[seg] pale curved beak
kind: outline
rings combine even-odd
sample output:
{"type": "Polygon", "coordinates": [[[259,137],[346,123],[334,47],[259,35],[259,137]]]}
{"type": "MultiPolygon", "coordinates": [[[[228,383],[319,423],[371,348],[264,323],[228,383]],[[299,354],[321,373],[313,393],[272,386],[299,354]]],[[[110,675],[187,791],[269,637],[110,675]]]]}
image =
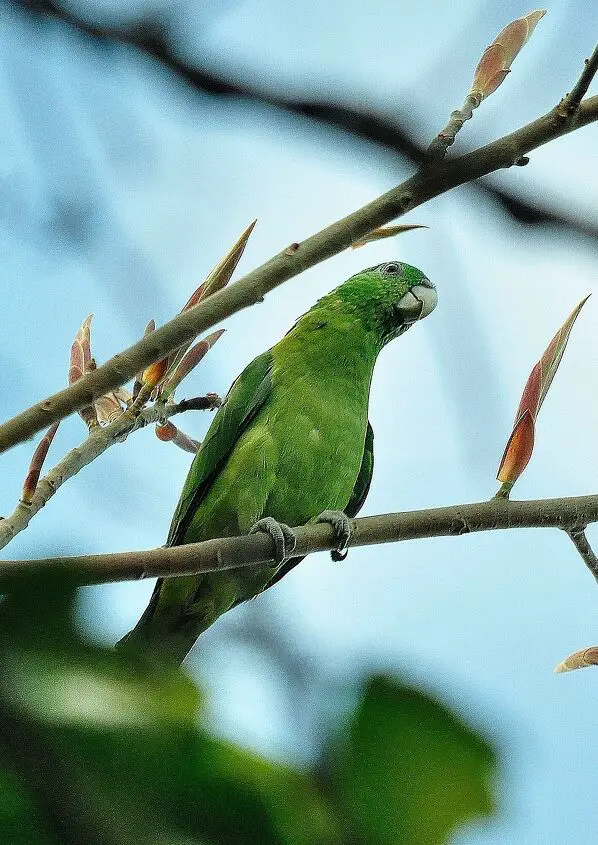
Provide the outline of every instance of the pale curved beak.
{"type": "Polygon", "coordinates": [[[430,284],[418,284],[414,286],[401,298],[397,304],[397,308],[402,315],[406,323],[412,323],[429,315],[437,305],[438,299],[437,293],[434,287],[430,284]]]}

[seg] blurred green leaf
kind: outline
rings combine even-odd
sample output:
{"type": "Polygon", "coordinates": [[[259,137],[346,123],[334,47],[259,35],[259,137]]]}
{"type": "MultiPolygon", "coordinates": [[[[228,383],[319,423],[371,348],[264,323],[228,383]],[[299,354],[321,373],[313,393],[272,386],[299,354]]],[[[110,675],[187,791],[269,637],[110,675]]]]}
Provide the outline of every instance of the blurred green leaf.
{"type": "Polygon", "coordinates": [[[131,662],[120,653],[88,643],[74,624],[75,588],[65,577],[31,578],[25,589],[10,595],[0,604],[0,753],[0,842],[16,845],[53,845],[60,843],[95,845],[221,845],[338,845],[337,821],[308,775],[211,737],[198,723],[200,696],[184,670],[131,662]]]}
{"type": "Polygon", "coordinates": [[[330,755],[322,771],[310,772],[273,762],[210,735],[201,721],[201,697],[184,670],[130,661],[124,654],[89,643],[73,621],[77,590],[67,577],[35,577],[0,604],[0,842],[20,845],[226,845],[441,845],[462,822],[493,811],[489,783],[495,759],[487,743],[438,703],[419,692],[381,677],[370,680],[339,755],[330,755]]]}
{"type": "Polygon", "coordinates": [[[122,802],[122,792],[142,797],[145,806],[159,809],[160,824],[178,834],[200,837],[203,842],[237,845],[307,845],[339,842],[335,819],[306,775],[211,737],[201,730],[182,730],[157,733],[150,740],[139,731],[112,731],[68,730],[61,735],[64,746],[76,750],[78,757],[91,767],[98,786],[109,804],[117,805],[122,802]]]}
{"type": "Polygon", "coordinates": [[[37,809],[27,789],[15,775],[4,771],[0,767],[0,837],[2,842],[12,845],[57,845],[57,840],[46,834],[37,813],[37,809]]]}
{"type": "Polygon", "coordinates": [[[164,723],[182,727],[195,724],[199,702],[199,692],[190,679],[181,672],[158,672],[146,667],[136,667],[134,672],[115,655],[82,647],[78,653],[54,650],[26,649],[5,658],[3,675],[0,684],[15,704],[42,722],[53,724],[63,723],[95,727],[131,726],[137,729],[154,729],[164,723]]]}
{"type": "Polygon", "coordinates": [[[341,790],[350,816],[354,821],[361,841],[375,845],[438,845],[447,841],[455,829],[472,818],[490,815],[494,809],[491,786],[495,765],[494,754],[488,743],[439,703],[417,690],[383,677],[371,679],[352,721],[346,755],[338,774],[341,790]]]}

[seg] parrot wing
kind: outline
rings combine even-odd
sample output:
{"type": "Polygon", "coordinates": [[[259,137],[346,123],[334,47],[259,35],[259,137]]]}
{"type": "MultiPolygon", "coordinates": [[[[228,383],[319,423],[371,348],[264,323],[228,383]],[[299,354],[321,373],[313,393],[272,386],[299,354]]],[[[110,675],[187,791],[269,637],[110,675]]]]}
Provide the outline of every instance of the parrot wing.
{"type": "Polygon", "coordinates": [[[183,545],[189,524],[214,480],[225,465],[239,438],[271,394],[272,386],[271,373],[273,361],[271,352],[267,351],[253,360],[234,382],[216,415],[193,461],[172,520],[166,546],[183,545]]]}
{"type": "Polygon", "coordinates": [[[364,447],[364,451],[358,476],[351,497],[344,511],[350,518],[354,518],[361,509],[364,503],[369,491],[373,474],[374,462],[374,457],[373,446],[374,436],[372,427],[368,420],[364,447]]]}

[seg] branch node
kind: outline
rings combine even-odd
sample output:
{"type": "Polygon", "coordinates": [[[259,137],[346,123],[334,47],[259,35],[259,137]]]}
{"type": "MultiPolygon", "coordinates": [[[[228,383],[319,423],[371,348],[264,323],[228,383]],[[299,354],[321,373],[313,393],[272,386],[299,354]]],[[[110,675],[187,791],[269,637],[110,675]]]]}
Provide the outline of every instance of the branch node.
{"type": "Polygon", "coordinates": [[[458,517],[451,523],[450,530],[450,534],[454,536],[459,536],[470,533],[471,531],[470,527],[467,521],[462,517],[458,517]]]}

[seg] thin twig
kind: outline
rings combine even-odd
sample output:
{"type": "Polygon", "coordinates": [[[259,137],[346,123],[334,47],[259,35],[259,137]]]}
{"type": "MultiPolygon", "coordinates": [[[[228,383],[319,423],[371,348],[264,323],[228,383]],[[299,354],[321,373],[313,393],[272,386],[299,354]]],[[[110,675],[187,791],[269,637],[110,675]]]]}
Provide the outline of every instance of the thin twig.
{"type": "Polygon", "coordinates": [[[563,100],[559,106],[560,113],[565,117],[569,117],[578,110],[582,101],[585,96],[592,81],[598,70],[598,43],[595,47],[591,57],[584,62],[584,68],[578,80],[572,90],[563,100]]]}
{"type": "Polygon", "coordinates": [[[215,293],[189,310],[180,314],[72,385],[40,402],[0,426],[0,453],[19,443],[51,424],[92,403],[95,399],[124,384],[145,368],[234,313],[262,301],[265,295],[284,282],[345,249],[368,233],[440,194],[499,169],[514,166],[525,153],[578,128],[598,120],[598,95],[583,101],[575,117],[564,122],[555,109],[514,132],[470,153],[441,163],[431,171],[424,169],[380,197],[300,243],[292,253],[284,249],[270,260],[225,289],[215,293]]]}
{"type": "Polygon", "coordinates": [[[474,109],[480,105],[481,101],[481,96],[475,92],[470,92],[467,96],[461,108],[453,111],[450,116],[449,121],[443,130],[441,130],[429,146],[426,152],[427,158],[432,161],[442,159],[446,154],[450,146],[455,142],[456,136],[463,126],[466,121],[472,118],[474,109]]]}
{"type": "Polygon", "coordinates": [[[127,410],[115,421],[104,427],[95,427],[81,444],[70,451],[38,482],[35,491],[28,501],[21,500],[11,515],[0,521],[0,549],[5,547],[15,536],[26,528],[31,520],[47,503],[62,485],[112,446],[125,440],[132,432],[154,423],[159,423],[177,414],[196,408],[206,409],[217,407],[212,394],[212,398],[200,397],[175,403],[157,404],[144,409],[132,420],[127,410]]]}
{"type": "Polygon", "coordinates": [[[588,540],[584,529],[572,529],[567,531],[568,535],[578,551],[584,562],[598,583],[598,558],[595,554],[588,540]]]}
{"type": "MultiPolygon", "coordinates": [[[[578,497],[519,501],[507,501],[494,498],[483,502],[408,512],[386,514],[351,520],[352,535],[350,545],[354,547],[429,537],[455,536],[482,531],[517,528],[558,528],[568,531],[580,525],[598,521],[598,495],[578,497]]],[[[54,569],[66,570],[82,584],[95,584],[148,578],[186,575],[262,564],[272,560],[274,551],[271,538],[264,533],[215,539],[198,543],[146,551],[21,561],[9,560],[0,561],[0,588],[5,588],[32,574],[54,569]]],[[[295,528],[297,542],[294,553],[297,557],[333,548],[336,543],[331,525],[318,523],[295,528]]]]}

